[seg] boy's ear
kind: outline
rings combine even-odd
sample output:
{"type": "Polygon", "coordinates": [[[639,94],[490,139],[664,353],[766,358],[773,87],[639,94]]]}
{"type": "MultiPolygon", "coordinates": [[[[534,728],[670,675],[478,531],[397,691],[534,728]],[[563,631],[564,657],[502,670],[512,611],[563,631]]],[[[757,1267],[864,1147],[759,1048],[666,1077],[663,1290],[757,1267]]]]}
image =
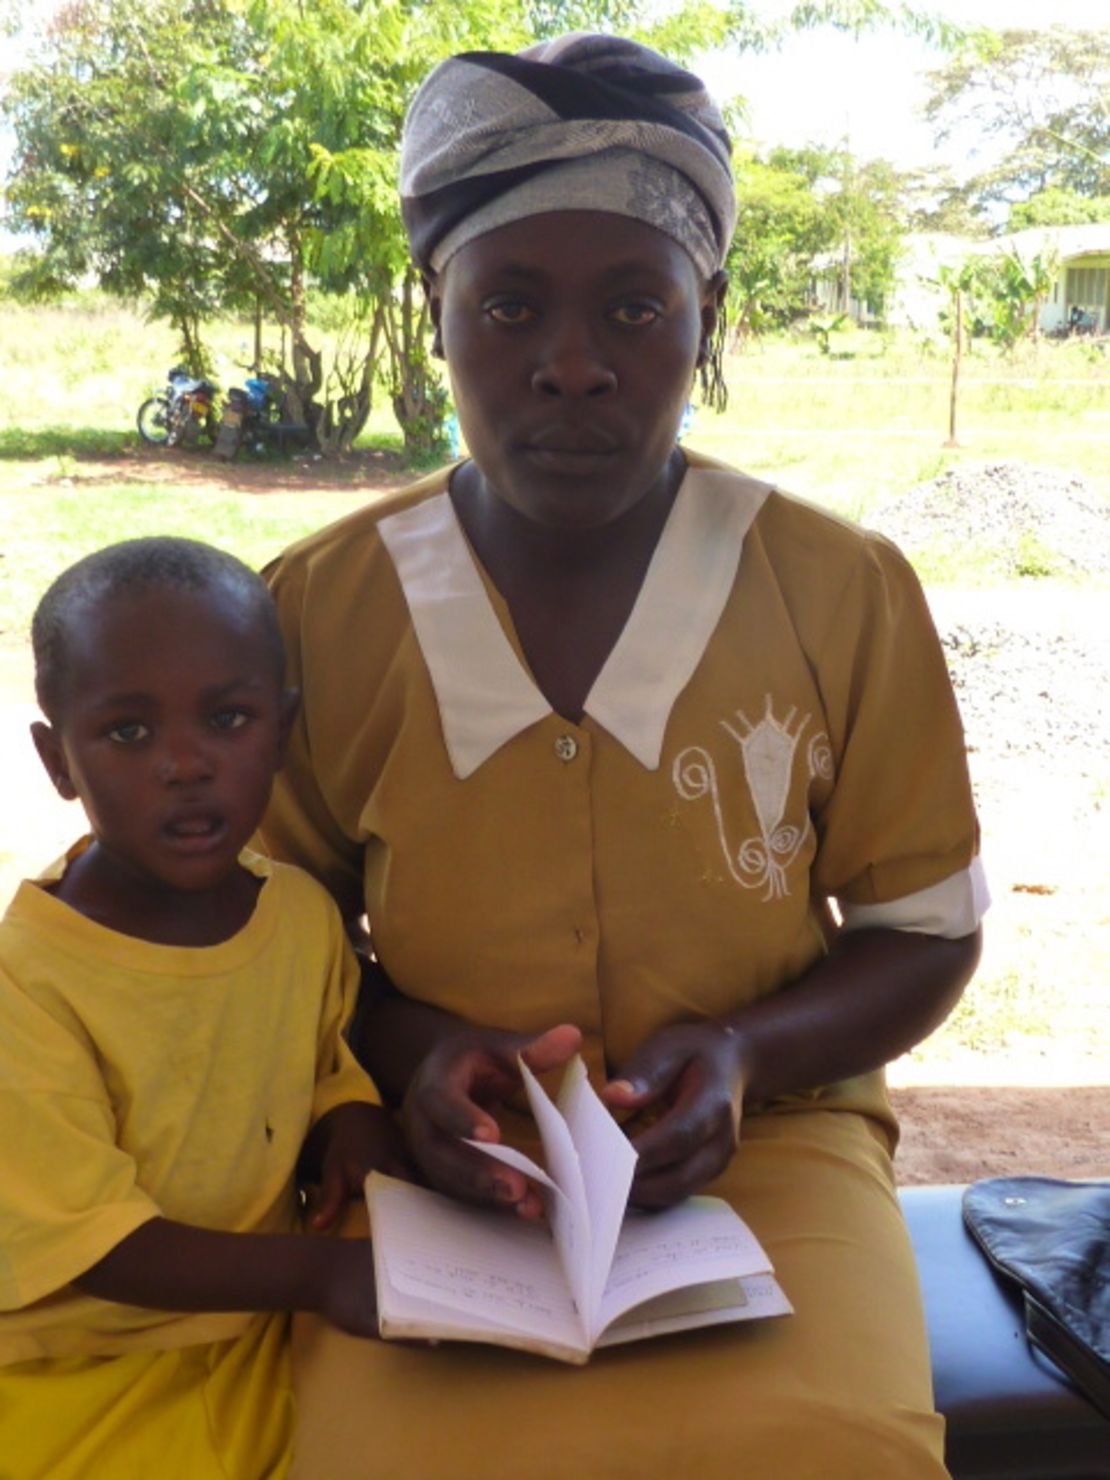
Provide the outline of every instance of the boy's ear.
{"type": "Polygon", "coordinates": [[[59,795],[67,801],[77,799],[78,794],[71,780],[63,747],[56,731],[48,723],[37,721],[30,725],[32,739],[41,761],[59,795]]]}
{"type": "Polygon", "coordinates": [[[300,689],[291,687],[283,690],[280,698],[278,763],[280,767],[285,761],[293,726],[300,707],[300,689]]]}

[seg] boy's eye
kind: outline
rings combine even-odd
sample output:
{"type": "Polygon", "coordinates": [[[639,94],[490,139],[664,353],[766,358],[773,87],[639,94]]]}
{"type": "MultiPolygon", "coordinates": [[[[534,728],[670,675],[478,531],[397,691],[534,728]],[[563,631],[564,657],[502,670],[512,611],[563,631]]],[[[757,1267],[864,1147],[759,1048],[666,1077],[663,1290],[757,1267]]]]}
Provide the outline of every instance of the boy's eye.
{"type": "Polygon", "coordinates": [[[530,323],[536,316],[535,311],[526,304],[518,300],[498,300],[486,305],[486,313],[498,323],[513,326],[530,323]]]}
{"type": "Polygon", "coordinates": [[[214,712],[210,721],[212,728],[223,731],[228,731],[240,728],[248,722],[249,716],[246,710],[236,707],[226,707],[214,712]]]}
{"type": "Polygon", "coordinates": [[[135,743],[148,737],[150,732],[146,725],[137,721],[130,721],[112,726],[107,732],[108,738],[116,744],[127,745],[135,743]]]}
{"type": "Polygon", "coordinates": [[[659,316],[659,310],[649,303],[643,302],[628,302],[617,305],[610,313],[610,319],[625,327],[641,327],[653,323],[659,316]]]}

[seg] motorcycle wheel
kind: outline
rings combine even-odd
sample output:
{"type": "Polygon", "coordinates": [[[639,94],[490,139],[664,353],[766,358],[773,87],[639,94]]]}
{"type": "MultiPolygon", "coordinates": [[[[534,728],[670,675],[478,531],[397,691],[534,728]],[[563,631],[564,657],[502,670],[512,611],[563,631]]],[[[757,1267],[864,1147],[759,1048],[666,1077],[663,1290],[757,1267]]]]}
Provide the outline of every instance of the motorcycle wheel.
{"type": "Polygon", "coordinates": [[[137,428],[143,440],[152,445],[163,445],[168,441],[170,433],[169,416],[169,404],[166,396],[156,395],[143,402],[137,414],[137,428]]]}

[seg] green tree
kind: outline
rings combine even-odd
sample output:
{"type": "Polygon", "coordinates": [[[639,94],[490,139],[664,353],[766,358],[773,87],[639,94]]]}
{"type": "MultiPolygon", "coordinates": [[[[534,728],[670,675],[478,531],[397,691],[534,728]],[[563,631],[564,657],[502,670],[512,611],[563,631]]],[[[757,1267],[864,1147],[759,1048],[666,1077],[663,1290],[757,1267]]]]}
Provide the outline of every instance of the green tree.
{"type": "Polygon", "coordinates": [[[1026,200],[1015,204],[1010,211],[1009,230],[1014,231],[1032,227],[1078,225],[1110,220],[1110,195],[1095,197],[1084,196],[1069,188],[1058,186],[1050,186],[1026,200]]]}
{"type": "Polygon", "coordinates": [[[192,48],[190,6],[167,6],[144,36],[141,54],[129,54],[128,33],[133,18],[126,3],[118,7],[72,6],[59,13],[42,59],[11,78],[3,109],[14,126],[17,145],[14,173],[7,190],[8,224],[35,237],[41,250],[21,255],[12,287],[28,297],[47,297],[91,273],[109,291],[128,298],[154,294],[155,312],[165,314],[179,328],[186,357],[200,369],[199,323],[232,292],[226,263],[210,234],[199,228],[196,203],[185,190],[168,190],[169,181],[184,175],[188,162],[178,111],[169,99],[157,96],[149,82],[192,48]]]}
{"type": "Polygon", "coordinates": [[[806,181],[820,208],[814,235],[820,242],[811,253],[810,273],[817,272],[838,284],[840,306],[846,308],[847,295],[869,304],[879,315],[894,281],[906,213],[902,176],[887,162],[879,160],[859,163],[848,150],[811,146],[802,149],[773,151],[770,158],[777,167],[791,170],[806,181]],[[826,256],[822,265],[812,262],[819,252],[826,256]]]}
{"type": "Polygon", "coordinates": [[[177,323],[194,363],[203,357],[198,324],[218,309],[259,307],[283,331],[281,361],[295,412],[304,415],[325,451],[349,446],[365,422],[379,369],[394,395],[410,454],[427,455],[441,431],[443,396],[427,368],[420,297],[405,278],[405,257],[396,199],[396,147],[406,102],[420,76],[443,54],[472,44],[517,45],[524,35],[519,9],[499,2],[460,9],[446,0],[364,4],[325,0],[307,8],[292,0],[86,0],[62,14],[39,63],[14,77],[6,106],[17,136],[16,170],[9,192],[10,221],[37,234],[43,246],[24,274],[24,290],[44,294],[91,271],[108,291],[146,297],[177,323]],[[307,321],[309,276],[325,289],[346,295],[348,331],[327,364],[307,321]],[[358,154],[356,182],[330,166],[358,154]]]}
{"type": "Polygon", "coordinates": [[[993,301],[994,338],[1003,347],[1009,349],[1025,338],[1036,338],[1039,333],[1039,317],[1047,295],[1055,281],[1058,265],[1056,257],[1050,253],[1035,253],[1024,256],[1014,248],[1006,252],[984,259],[981,282],[993,301]]]}
{"type": "Polygon", "coordinates": [[[790,323],[806,306],[815,257],[833,247],[834,229],[806,174],[773,156],[764,162],[754,157],[736,159],[738,212],[737,227],[728,259],[730,309],[735,331],[741,338],[790,323]]]}
{"type": "MultiPolygon", "coordinates": [[[[968,335],[988,338],[1003,349],[1010,350],[1025,338],[1036,338],[1039,332],[1039,317],[1058,270],[1057,258],[1049,252],[1024,255],[1012,248],[1004,252],[978,253],[957,266],[939,269],[938,280],[954,302],[956,293],[962,294],[968,310],[966,322],[968,335]]],[[[946,305],[941,316],[947,327],[951,305],[946,305]]]]}
{"type": "Polygon", "coordinates": [[[970,38],[933,76],[925,115],[935,124],[939,140],[969,128],[998,145],[1001,158],[969,183],[970,196],[982,204],[1021,202],[1055,186],[1089,198],[1110,196],[1110,30],[1071,31],[1053,27],[1038,31],[1009,30],[970,38]]]}

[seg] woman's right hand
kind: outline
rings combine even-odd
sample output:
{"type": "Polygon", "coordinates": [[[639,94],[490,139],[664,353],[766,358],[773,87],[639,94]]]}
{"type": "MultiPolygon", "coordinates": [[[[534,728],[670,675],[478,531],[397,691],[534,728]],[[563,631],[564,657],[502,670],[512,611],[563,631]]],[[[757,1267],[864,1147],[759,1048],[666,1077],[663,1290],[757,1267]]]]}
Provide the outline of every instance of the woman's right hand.
{"type": "Polygon", "coordinates": [[[518,1056],[537,1074],[566,1064],[581,1047],[581,1031],[565,1023],[533,1038],[501,1030],[465,1027],[442,1038],[428,1053],[412,1078],[403,1103],[403,1123],[411,1152],[434,1188],[457,1198],[512,1209],[519,1216],[535,1220],[543,1213],[539,1194],[523,1174],[464,1144],[467,1138],[496,1144],[501,1138],[500,1125],[491,1110],[521,1088],[518,1056]]]}

